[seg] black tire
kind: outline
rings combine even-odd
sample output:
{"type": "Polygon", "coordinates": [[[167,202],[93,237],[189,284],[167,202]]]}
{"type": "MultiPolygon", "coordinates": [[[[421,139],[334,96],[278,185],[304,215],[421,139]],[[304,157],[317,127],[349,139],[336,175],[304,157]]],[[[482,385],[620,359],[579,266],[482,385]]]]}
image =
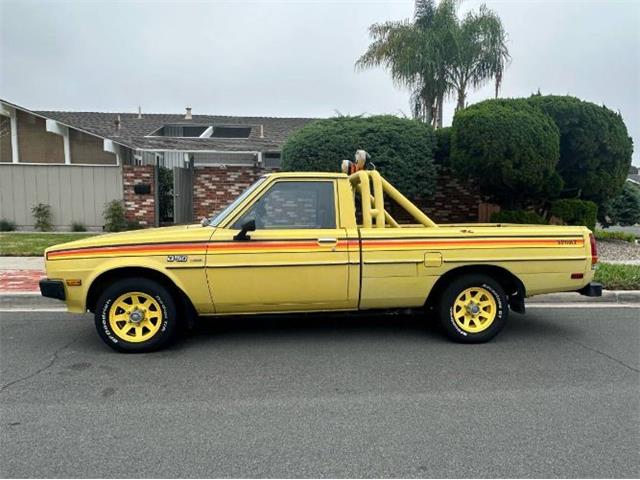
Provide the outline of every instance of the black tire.
{"type": "MultiPolygon", "coordinates": [[[[175,338],[178,327],[177,310],[175,300],[167,289],[155,281],[145,278],[130,278],[116,281],[107,287],[98,300],[95,311],[95,325],[101,339],[114,350],[126,353],[144,353],[160,349],[167,346],[175,338]],[[159,305],[159,315],[156,320],[156,326],[150,326],[156,331],[150,338],[136,342],[124,340],[122,333],[117,333],[110,323],[110,313],[123,310],[113,310],[114,303],[122,296],[130,292],[140,292],[148,296],[159,305]]],[[[153,305],[154,312],[158,312],[158,308],[153,305]]],[[[144,335],[151,333],[148,328],[144,335]]],[[[133,327],[134,336],[137,330],[133,327]]]]}
{"type": "MultiPolygon", "coordinates": [[[[460,343],[476,343],[487,342],[497,335],[504,327],[507,321],[509,312],[508,299],[502,286],[495,280],[489,276],[480,274],[469,274],[454,279],[443,291],[436,310],[442,327],[449,338],[460,343]],[[460,326],[454,317],[454,314],[459,315],[460,310],[455,301],[465,290],[475,288],[481,289],[482,298],[491,297],[495,303],[495,309],[493,319],[485,329],[476,332],[464,330],[464,326],[460,326]]],[[[473,324],[470,328],[481,328],[473,324]]],[[[492,311],[492,306],[486,308],[492,311]]]]}

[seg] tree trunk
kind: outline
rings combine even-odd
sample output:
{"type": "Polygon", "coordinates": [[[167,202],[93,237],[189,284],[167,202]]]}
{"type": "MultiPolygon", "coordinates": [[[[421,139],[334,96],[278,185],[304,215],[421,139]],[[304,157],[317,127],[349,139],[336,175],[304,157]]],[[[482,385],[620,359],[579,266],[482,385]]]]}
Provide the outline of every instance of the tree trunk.
{"type": "Polygon", "coordinates": [[[431,125],[433,121],[433,115],[432,106],[433,102],[428,98],[424,98],[423,96],[424,119],[425,123],[429,125],[431,125]]]}
{"type": "Polygon", "coordinates": [[[457,93],[458,97],[457,98],[457,104],[455,110],[456,112],[460,110],[465,108],[466,98],[466,93],[463,89],[459,89],[457,93]]]}
{"type": "Polygon", "coordinates": [[[443,113],[444,95],[442,94],[438,96],[437,103],[437,113],[436,124],[436,128],[442,128],[443,126],[443,113]]]}

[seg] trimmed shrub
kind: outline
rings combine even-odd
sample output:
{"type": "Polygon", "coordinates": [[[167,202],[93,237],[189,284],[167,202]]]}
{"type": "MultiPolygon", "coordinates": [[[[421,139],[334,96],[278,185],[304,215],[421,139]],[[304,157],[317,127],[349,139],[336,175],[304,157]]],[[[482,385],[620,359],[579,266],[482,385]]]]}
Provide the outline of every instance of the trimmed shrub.
{"type": "Polygon", "coordinates": [[[559,157],[560,139],[558,129],[550,118],[522,99],[487,100],[458,111],[454,117],[451,136],[451,163],[456,173],[464,179],[472,180],[483,194],[512,210],[535,206],[550,198],[557,198],[563,183],[555,169],[559,157]]]}
{"type": "Polygon", "coordinates": [[[640,223],[640,188],[630,182],[626,182],[620,195],[610,201],[605,203],[601,208],[602,212],[599,211],[598,216],[600,221],[604,226],[617,225],[625,226],[634,225],[640,223]]]}
{"type": "Polygon", "coordinates": [[[351,117],[347,116],[318,120],[305,126],[290,136],[283,148],[283,171],[317,171],[338,172],[343,159],[353,160],[356,150],[364,148],[371,156],[371,161],[379,172],[397,188],[409,197],[424,197],[434,193],[436,173],[433,161],[433,151],[435,143],[435,137],[432,127],[415,120],[386,115],[367,117],[351,117]]]}
{"type": "Polygon", "coordinates": [[[578,197],[594,201],[599,205],[620,194],[631,164],[633,145],[621,115],[601,106],[569,96],[535,95],[527,99],[528,103],[550,116],[558,128],[560,136],[560,154],[557,169],[564,182],[564,196],[578,197]]]}
{"type": "Polygon", "coordinates": [[[85,226],[83,223],[79,222],[73,222],[72,224],[71,231],[76,232],[85,232],[87,231],[85,226]]]}
{"type": "Polygon", "coordinates": [[[436,145],[434,151],[434,160],[436,165],[445,166],[449,166],[450,162],[450,152],[452,128],[450,127],[445,127],[435,130],[436,145]]]}
{"type": "Polygon", "coordinates": [[[31,211],[35,221],[34,228],[43,232],[52,230],[52,214],[50,205],[42,203],[38,203],[32,207],[31,211]]]}
{"type": "Polygon", "coordinates": [[[0,222],[0,230],[1,232],[5,232],[14,231],[16,228],[16,224],[13,222],[5,219],[1,219],[0,222]]]}
{"type": "Polygon", "coordinates": [[[596,229],[594,233],[596,240],[600,240],[604,241],[611,240],[617,240],[632,243],[636,243],[636,237],[634,234],[622,231],[613,231],[596,229]]]}
{"type": "Polygon", "coordinates": [[[547,224],[546,220],[541,216],[535,212],[519,210],[503,210],[501,211],[492,213],[490,219],[491,223],[503,223],[526,224],[547,224]]]}
{"type": "Polygon", "coordinates": [[[106,204],[103,214],[105,221],[104,230],[108,232],[118,232],[127,230],[128,225],[125,216],[125,212],[124,203],[120,200],[116,200],[114,199],[106,204]]]}
{"type": "Polygon", "coordinates": [[[592,201],[576,199],[560,199],[553,202],[551,206],[551,214],[556,217],[561,219],[565,223],[569,225],[586,226],[593,231],[595,227],[597,216],[597,205],[592,201]]]}

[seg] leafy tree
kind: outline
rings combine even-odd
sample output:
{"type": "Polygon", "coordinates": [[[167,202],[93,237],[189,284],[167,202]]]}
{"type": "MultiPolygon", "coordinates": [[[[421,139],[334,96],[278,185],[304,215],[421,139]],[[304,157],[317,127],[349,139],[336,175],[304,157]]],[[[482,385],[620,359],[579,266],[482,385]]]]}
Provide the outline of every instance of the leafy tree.
{"type": "Polygon", "coordinates": [[[412,90],[411,106],[414,117],[442,127],[442,109],[444,97],[452,93],[457,96],[457,110],[464,107],[468,88],[478,87],[491,79],[495,80],[496,97],[509,56],[506,44],[506,34],[499,17],[483,5],[477,12],[470,12],[461,21],[457,15],[458,0],[441,0],[438,4],[433,0],[416,0],[414,20],[392,21],[370,26],[370,35],[373,41],[366,52],[356,61],[356,67],[362,69],[382,66],[388,69],[396,83],[412,90]]]}
{"type": "Polygon", "coordinates": [[[605,203],[599,212],[599,220],[604,226],[619,225],[626,226],[640,223],[640,187],[629,182],[626,182],[620,195],[605,203]]]}
{"type": "Polygon", "coordinates": [[[323,171],[334,172],[339,171],[341,160],[346,159],[352,160],[357,149],[365,149],[371,156],[371,160],[382,175],[408,196],[427,196],[434,192],[436,174],[433,162],[434,134],[432,128],[418,121],[390,116],[354,117],[345,116],[315,121],[305,126],[290,136],[283,148],[283,169],[291,171],[323,171]]]}
{"type": "Polygon", "coordinates": [[[560,137],[560,155],[557,169],[564,182],[563,196],[579,197],[583,199],[591,200],[601,205],[621,192],[630,167],[633,145],[620,114],[614,112],[604,107],[569,96],[549,96],[535,95],[528,99],[529,103],[551,117],[559,129],[560,137]]]}
{"type": "Polygon", "coordinates": [[[458,111],[454,117],[451,139],[451,163],[455,171],[463,178],[473,180],[481,192],[511,210],[538,206],[548,199],[557,197],[563,182],[555,171],[559,156],[559,132],[552,120],[547,116],[521,99],[509,100],[488,100],[458,111]]]}

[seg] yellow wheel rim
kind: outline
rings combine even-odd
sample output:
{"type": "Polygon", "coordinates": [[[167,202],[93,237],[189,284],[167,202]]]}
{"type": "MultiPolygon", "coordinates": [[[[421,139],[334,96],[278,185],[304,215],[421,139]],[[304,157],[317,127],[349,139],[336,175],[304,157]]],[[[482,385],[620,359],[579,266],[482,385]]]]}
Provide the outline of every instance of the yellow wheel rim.
{"type": "Polygon", "coordinates": [[[163,317],[162,309],[158,301],[148,294],[140,292],[128,292],[117,298],[110,308],[108,316],[109,321],[109,325],[113,333],[120,339],[128,342],[137,343],[146,341],[153,337],[159,330],[161,326],[163,317]]]}
{"type": "Polygon", "coordinates": [[[454,302],[453,307],[453,318],[458,327],[464,331],[470,333],[478,333],[483,331],[490,327],[494,321],[497,313],[497,307],[495,297],[489,290],[479,287],[473,287],[467,289],[460,293],[454,302]]]}

